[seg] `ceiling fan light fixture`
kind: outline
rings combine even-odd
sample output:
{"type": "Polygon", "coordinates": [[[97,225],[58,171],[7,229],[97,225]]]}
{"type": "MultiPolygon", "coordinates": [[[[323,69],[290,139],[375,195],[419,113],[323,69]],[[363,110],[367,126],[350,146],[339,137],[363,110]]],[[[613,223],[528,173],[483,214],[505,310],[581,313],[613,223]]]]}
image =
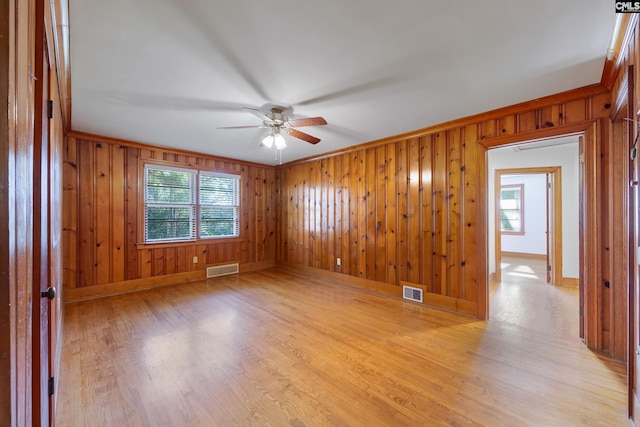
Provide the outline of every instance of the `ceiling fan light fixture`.
{"type": "Polygon", "coordinates": [[[273,136],[273,140],[275,143],[275,147],[279,150],[286,148],[286,143],[284,138],[281,134],[277,133],[274,135],[273,136]]]}
{"type": "Polygon", "coordinates": [[[274,134],[272,133],[270,133],[262,140],[262,144],[268,148],[270,148],[273,146],[274,140],[274,134]]]}

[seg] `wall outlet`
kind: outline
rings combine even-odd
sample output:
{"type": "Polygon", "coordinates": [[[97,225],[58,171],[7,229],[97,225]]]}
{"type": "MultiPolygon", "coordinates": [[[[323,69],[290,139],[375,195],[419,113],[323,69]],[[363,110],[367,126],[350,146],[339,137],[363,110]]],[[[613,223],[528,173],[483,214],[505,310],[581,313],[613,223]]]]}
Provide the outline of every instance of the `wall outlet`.
{"type": "Polygon", "coordinates": [[[198,263],[198,256],[194,256],[193,259],[193,263],[196,264],[198,263]]]}
{"type": "Polygon", "coordinates": [[[337,258],[336,261],[337,266],[341,266],[341,258],[337,258]]]}

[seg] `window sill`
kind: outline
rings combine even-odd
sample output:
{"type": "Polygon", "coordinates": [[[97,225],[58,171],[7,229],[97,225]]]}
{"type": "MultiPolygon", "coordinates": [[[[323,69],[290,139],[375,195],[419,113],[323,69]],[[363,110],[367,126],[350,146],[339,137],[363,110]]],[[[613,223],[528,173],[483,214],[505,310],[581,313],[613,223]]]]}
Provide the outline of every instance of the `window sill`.
{"type": "Polygon", "coordinates": [[[514,232],[504,231],[500,231],[500,234],[503,235],[509,235],[520,236],[524,236],[525,234],[525,232],[524,231],[520,232],[514,232]]]}
{"type": "Polygon", "coordinates": [[[203,245],[224,243],[228,243],[243,242],[246,240],[241,237],[222,237],[220,238],[208,238],[196,240],[180,241],[158,242],[151,243],[147,243],[141,242],[136,244],[137,249],[140,250],[161,248],[174,247],[181,247],[199,245],[203,245]]]}

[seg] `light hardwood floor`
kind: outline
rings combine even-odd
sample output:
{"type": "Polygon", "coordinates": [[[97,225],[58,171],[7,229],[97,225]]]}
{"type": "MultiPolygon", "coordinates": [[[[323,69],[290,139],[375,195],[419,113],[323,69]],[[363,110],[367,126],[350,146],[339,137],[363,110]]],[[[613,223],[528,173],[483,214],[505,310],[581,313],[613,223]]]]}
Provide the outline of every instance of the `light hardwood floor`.
{"type": "Polygon", "coordinates": [[[546,334],[554,335],[570,340],[575,340],[579,335],[579,292],[577,287],[567,287],[551,286],[546,283],[546,261],[538,259],[502,255],[502,281],[490,285],[490,317],[492,321],[505,322],[546,334]]]}
{"type": "Polygon", "coordinates": [[[512,292],[526,299],[526,293],[496,286],[492,289],[492,321],[480,321],[276,269],[272,269],[67,305],[58,418],[58,426],[556,426],[626,426],[625,365],[590,352],[575,336],[567,338],[562,320],[552,320],[555,333],[530,324],[531,315],[518,313],[513,294],[500,309],[500,298],[512,292]]]}

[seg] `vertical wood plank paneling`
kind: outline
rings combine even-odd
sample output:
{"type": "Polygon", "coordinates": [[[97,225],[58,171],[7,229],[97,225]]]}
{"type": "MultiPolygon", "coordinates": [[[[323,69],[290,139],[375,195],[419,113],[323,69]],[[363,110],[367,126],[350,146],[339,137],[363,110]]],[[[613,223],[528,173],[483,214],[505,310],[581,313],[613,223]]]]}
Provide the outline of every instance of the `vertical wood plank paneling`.
{"type": "Polygon", "coordinates": [[[361,260],[364,262],[365,276],[368,279],[376,279],[375,272],[377,246],[375,241],[376,235],[376,212],[377,206],[376,181],[378,173],[376,161],[376,148],[366,149],[365,178],[366,184],[363,198],[366,215],[362,219],[362,230],[364,230],[364,234],[361,239],[365,242],[364,256],[361,260]]]}
{"type": "MultiPolygon", "coordinates": [[[[250,222],[250,214],[252,207],[252,201],[250,193],[251,185],[249,173],[249,166],[242,166],[240,172],[240,193],[241,219],[240,217],[242,234],[249,235],[251,234],[252,230],[250,222]]],[[[186,157],[185,160],[189,161],[186,157]]]]}
{"type": "Polygon", "coordinates": [[[560,123],[560,109],[558,105],[553,105],[540,109],[540,127],[543,128],[558,126],[560,123]]]}
{"type": "Polygon", "coordinates": [[[516,117],[513,115],[508,115],[508,116],[501,118],[498,123],[501,137],[502,136],[512,135],[516,133],[516,117]]]}
{"type": "Polygon", "coordinates": [[[312,255],[312,239],[314,216],[314,211],[312,210],[311,193],[314,191],[311,183],[312,179],[311,178],[315,164],[311,164],[308,175],[302,180],[302,187],[304,192],[303,199],[303,208],[302,212],[304,216],[303,221],[303,244],[304,244],[302,256],[304,265],[312,265],[313,260],[312,255]]]}
{"type": "Polygon", "coordinates": [[[142,146],[132,146],[112,140],[67,138],[64,147],[65,152],[64,181],[65,194],[63,214],[65,232],[64,287],[68,288],[125,282],[129,280],[202,270],[213,260],[228,262],[253,263],[276,260],[276,217],[275,168],[220,161],[206,157],[188,156],[142,146]],[[149,246],[139,245],[143,233],[140,227],[142,200],[139,166],[141,158],[167,161],[230,172],[239,172],[241,177],[241,236],[239,242],[229,243],[225,240],[202,243],[172,245],[166,244],[149,246]],[[192,263],[194,255],[198,257],[197,263],[192,263]]]}
{"type": "Polygon", "coordinates": [[[141,278],[148,278],[152,276],[153,261],[152,252],[154,252],[150,249],[144,249],[139,251],[138,256],[139,269],[138,276],[141,278]]]}
{"type": "Polygon", "coordinates": [[[312,195],[315,191],[312,181],[313,172],[315,168],[315,161],[310,166],[308,173],[302,180],[302,186],[304,190],[303,202],[304,228],[303,232],[304,236],[303,243],[304,241],[303,254],[304,264],[311,266],[313,263],[313,228],[315,212],[313,209],[312,195]]]}
{"type": "Polygon", "coordinates": [[[79,286],[90,286],[95,284],[94,257],[95,251],[94,206],[94,156],[93,143],[85,140],[78,140],[78,147],[79,151],[78,160],[79,184],[79,198],[78,215],[79,223],[78,230],[79,250],[78,255],[79,277],[79,286]]]}
{"type": "Polygon", "coordinates": [[[518,132],[529,132],[535,130],[537,126],[537,118],[536,111],[529,111],[518,114],[518,122],[517,126],[518,132]]]}
{"type": "Polygon", "coordinates": [[[356,191],[357,197],[357,214],[354,218],[354,223],[357,223],[357,229],[358,235],[354,240],[358,243],[357,248],[357,253],[355,258],[356,266],[356,270],[359,277],[366,277],[367,263],[366,253],[367,249],[367,220],[368,216],[367,203],[367,176],[366,165],[367,153],[364,151],[356,158],[357,162],[357,173],[356,171],[357,183],[356,191]]]}
{"type": "Polygon", "coordinates": [[[118,282],[125,280],[126,257],[126,206],[125,202],[126,194],[126,185],[125,180],[126,176],[125,165],[125,160],[126,150],[124,146],[118,146],[114,145],[111,154],[111,216],[111,241],[110,245],[111,253],[111,281],[118,282]]]}
{"type": "Polygon", "coordinates": [[[334,253],[333,251],[334,258],[332,271],[342,272],[341,266],[338,266],[336,261],[339,257],[342,263],[343,259],[342,250],[342,237],[343,221],[342,217],[343,209],[342,203],[343,185],[342,179],[343,175],[342,164],[342,156],[335,156],[333,166],[333,183],[334,187],[333,196],[333,206],[334,220],[332,233],[334,253]]]}
{"type": "Polygon", "coordinates": [[[417,283],[424,285],[429,292],[433,292],[436,280],[434,267],[435,259],[435,229],[436,225],[435,204],[435,187],[433,182],[434,172],[434,145],[432,141],[432,136],[420,138],[420,169],[418,173],[420,190],[419,197],[415,202],[417,206],[421,206],[420,213],[420,217],[417,219],[420,232],[420,246],[417,251],[420,256],[420,275],[417,283]]]}
{"type": "Polygon", "coordinates": [[[253,178],[253,190],[254,188],[252,203],[254,207],[252,210],[252,215],[255,219],[254,222],[256,238],[254,243],[255,247],[256,259],[260,261],[264,260],[264,245],[263,247],[266,226],[265,221],[266,221],[264,209],[266,196],[265,191],[266,178],[262,169],[257,169],[253,178]]]}
{"type": "Polygon", "coordinates": [[[350,154],[345,154],[341,156],[342,158],[342,190],[341,194],[342,212],[342,252],[342,265],[340,271],[349,274],[354,274],[350,272],[351,248],[353,243],[350,237],[351,222],[350,214],[352,206],[350,202],[352,197],[353,188],[351,185],[350,154]]]}
{"type": "Polygon", "coordinates": [[[206,244],[200,244],[196,245],[196,252],[198,257],[198,261],[194,267],[198,270],[203,270],[206,268],[207,260],[207,253],[208,249],[206,244]]]}
{"type": "Polygon", "coordinates": [[[166,247],[164,255],[164,268],[165,274],[172,274],[176,273],[176,247],[166,247]]]}
{"type": "Polygon", "coordinates": [[[388,230],[386,226],[387,222],[387,195],[386,188],[387,184],[386,167],[387,162],[386,153],[387,146],[383,145],[376,148],[375,155],[376,166],[375,193],[375,212],[374,216],[375,236],[375,252],[374,270],[375,280],[383,282],[387,282],[386,271],[386,260],[387,256],[386,239],[386,235],[388,230]]]}
{"type": "Polygon", "coordinates": [[[350,183],[349,204],[350,208],[349,213],[349,229],[350,253],[349,274],[353,276],[362,276],[359,265],[359,260],[361,248],[360,230],[359,229],[360,225],[359,218],[365,215],[365,211],[360,212],[360,196],[362,178],[359,174],[360,152],[355,152],[349,157],[350,167],[350,183]]]}
{"type": "Polygon", "coordinates": [[[141,148],[139,153],[140,157],[149,159],[153,158],[152,150],[147,148],[141,148]]]}
{"type": "Polygon", "coordinates": [[[402,140],[397,143],[397,152],[396,156],[397,170],[396,178],[397,192],[397,230],[396,234],[397,244],[397,284],[401,281],[409,281],[407,264],[409,257],[409,247],[408,249],[409,233],[408,186],[409,182],[407,153],[408,151],[408,144],[406,140],[402,140]]]}
{"type": "Polygon", "coordinates": [[[160,276],[165,274],[164,248],[156,248],[151,251],[152,253],[152,262],[151,275],[155,277],[156,276],[160,276]]]}
{"type": "Polygon", "coordinates": [[[136,246],[138,239],[138,202],[138,149],[133,147],[128,147],[126,150],[126,175],[125,179],[126,209],[126,255],[125,280],[133,280],[139,278],[138,257],[138,250],[136,246]]]}
{"type": "Polygon", "coordinates": [[[464,286],[461,282],[461,264],[463,256],[462,253],[463,247],[462,242],[461,223],[462,193],[464,188],[461,184],[462,167],[461,156],[462,151],[459,131],[456,129],[447,132],[447,144],[449,149],[448,162],[448,192],[447,196],[449,215],[449,227],[447,239],[447,271],[448,291],[446,295],[456,299],[461,297],[461,290],[464,286]]]}
{"type": "Polygon", "coordinates": [[[283,169],[280,174],[275,174],[275,189],[277,193],[275,212],[273,212],[276,221],[275,236],[275,258],[287,262],[289,261],[288,254],[288,242],[287,235],[290,234],[291,215],[290,211],[291,195],[290,187],[282,184],[287,181],[288,173],[288,169],[283,169]]]}
{"type": "Polygon", "coordinates": [[[425,207],[421,204],[421,200],[423,200],[424,184],[421,180],[421,173],[420,164],[422,159],[424,164],[424,156],[430,157],[430,153],[427,155],[425,148],[421,146],[421,139],[416,138],[409,141],[409,190],[408,210],[409,210],[407,243],[408,253],[407,269],[409,282],[416,283],[421,283],[421,276],[422,260],[426,258],[422,254],[421,239],[423,227],[421,220],[421,212],[425,212],[425,207]]]}
{"type": "MultiPolygon", "coordinates": [[[[599,287],[600,296],[603,306],[602,320],[601,324],[602,338],[602,349],[611,353],[611,322],[612,318],[611,305],[611,296],[610,287],[604,286],[599,287]]],[[[613,238],[611,234],[613,226],[612,205],[604,203],[600,205],[601,210],[600,215],[607,222],[606,226],[602,230],[602,242],[606,249],[611,247],[613,238]]],[[[602,145],[600,153],[601,159],[601,167],[603,176],[609,176],[612,172],[609,167],[610,163],[612,140],[607,143],[602,145]]],[[[614,255],[611,250],[606,250],[601,265],[603,281],[611,282],[612,259],[614,255]]],[[[603,200],[614,200],[613,187],[613,182],[610,180],[601,187],[603,200]]]]}
{"type": "Polygon", "coordinates": [[[175,272],[178,273],[186,272],[187,270],[187,259],[186,248],[183,246],[178,246],[180,247],[176,247],[176,263],[175,272]]]}
{"type": "Polygon", "coordinates": [[[63,234],[63,283],[65,288],[76,288],[78,285],[78,253],[77,249],[78,245],[78,170],[77,147],[75,138],[69,138],[64,146],[63,159],[63,234]]]}
{"type": "Polygon", "coordinates": [[[465,169],[464,178],[464,197],[465,201],[464,212],[464,235],[465,259],[464,274],[465,279],[463,292],[465,300],[477,302],[479,298],[478,291],[480,284],[484,282],[486,269],[485,260],[478,256],[474,256],[486,242],[477,240],[477,229],[484,226],[481,221],[479,197],[483,189],[479,184],[477,177],[484,176],[484,171],[479,167],[485,163],[484,148],[477,144],[477,129],[475,125],[465,126],[463,134],[464,143],[464,165],[465,169]]]}
{"type": "Polygon", "coordinates": [[[266,176],[265,203],[263,207],[266,225],[262,251],[264,260],[273,261],[276,259],[276,241],[277,219],[276,215],[277,211],[277,203],[278,199],[276,194],[275,171],[274,169],[264,169],[266,176]]]}
{"type": "Polygon", "coordinates": [[[193,245],[188,245],[190,246],[185,246],[185,256],[186,258],[185,263],[186,271],[194,271],[198,264],[193,262],[194,258],[195,257],[199,255],[197,250],[197,246],[193,245]]]}
{"type": "Polygon", "coordinates": [[[287,186],[290,190],[289,216],[287,219],[288,232],[286,236],[286,244],[288,245],[288,249],[286,261],[289,262],[299,264],[301,259],[298,254],[300,238],[299,226],[300,228],[299,215],[301,211],[300,204],[299,183],[295,181],[295,175],[288,170],[282,182],[292,183],[287,186]]]}
{"type": "Polygon", "coordinates": [[[567,102],[564,109],[564,120],[568,123],[584,121],[586,118],[586,103],[585,99],[579,99],[579,100],[567,102]]]}
{"type": "Polygon", "coordinates": [[[500,124],[499,120],[493,119],[492,120],[488,120],[481,123],[481,133],[480,135],[481,139],[487,139],[496,137],[498,134],[498,130],[497,128],[500,124]]]}
{"type": "MultiPolygon", "coordinates": [[[[609,329],[611,333],[609,338],[611,354],[616,358],[623,359],[626,355],[627,331],[626,327],[627,311],[614,308],[626,305],[628,290],[628,273],[626,269],[632,256],[627,251],[611,250],[609,249],[623,246],[629,247],[630,243],[629,236],[626,232],[630,225],[630,217],[628,213],[628,182],[632,179],[628,168],[610,166],[610,196],[603,195],[603,200],[610,200],[610,241],[604,244],[607,249],[605,253],[610,260],[611,264],[608,270],[603,267],[603,280],[609,280],[612,285],[608,288],[604,287],[609,293],[611,307],[606,309],[610,314],[609,329]]],[[[619,165],[626,164],[628,157],[628,151],[615,148],[627,145],[629,140],[627,123],[623,121],[613,124],[612,129],[612,138],[607,145],[609,152],[609,165],[619,165]]],[[[602,157],[603,167],[603,175],[607,176],[604,165],[606,159],[602,157]]],[[[603,331],[606,330],[603,321],[603,331]]]]}
{"type": "Polygon", "coordinates": [[[308,210],[306,205],[306,201],[308,196],[308,190],[306,187],[306,179],[302,178],[299,174],[294,174],[293,179],[297,181],[297,195],[296,220],[294,226],[295,233],[294,234],[296,243],[295,250],[295,262],[299,264],[308,265],[308,254],[307,250],[308,242],[308,210]]]}
{"type": "MultiPolygon", "coordinates": [[[[589,119],[606,116],[608,107],[608,94],[604,92],[579,98],[568,96],[569,102],[563,101],[561,97],[550,98],[548,105],[539,102],[523,104],[521,109],[512,108],[481,116],[476,120],[460,121],[450,127],[438,126],[436,130],[413,134],[408,138],[389,139],[325,157],[323,161],[333,171],[335,179],[329,180],[326,174],[318,177],[312,170],[318,166],[319,159],[311,159],[283,167],[289,177],[278,182],[292,191],[302,183],[313,190],[304,193],[305,209],[312,209],[319,203],[324,207],[319,215],[329,217],[318,228],[314,210],[312,220],[299,221],[317,235],[323,231],[320,249],[326,262],[320,268],[391,285],[407,282],[423,286],[432,296],[429,300],[444,307],[473,315],[487,316],[487,278],[486,146],[500,145],[505,141],[517,141],[517,135],[526,133],[529,140],[542,130],[541,135],[550,135],[549,129],[564,126],[573,128],[589,119]],[[332,257],[342,257],[343,265],[340,269],[333,265],[332,257]],[[313,191],[314,187],[327,187],[327,192],[313,191]],[[336,201],[330,201],[332,182],[336,201]],[[341,252],[336,243],[342,239],[341,252]],[[339,215],[338,202],[343,206],[339,215]],[[339,181],[335,174],[342,174],[339,181]]],[[[304,244],[307,233],[287,233],[289,245],[304,244]]],[[[316,268],[313,256],[288,262],[316,268]]]]}
{"type": "Polygon", "coordinates": [[[397,211],[398,200],[397,193],[397,182],[396,167],[397,149],[396,144],[388,144],[385,148],[386,161],[385,164],[385,175],[384,179],[386,190],[386,200],[384,205],[386,222],[383,226],[385,231],[385,240],[384,244],[386,252],[384,281],[391,284],[398,285],[397,270],[397,224],[398,220],[397,211]]]}
{"type": "Polygon", "coordinates": [[[447,238],[449,230],[449,209],[447,197],[448,191],[448,154],[446,144],[446,137],[440,133],[434,135],[433,140],[434,148],[433,157],[434,161],[433,168],[433,175],[435,202],[435,246],[434,250],[435,254],[434,265],[434,285],[433,292],[437,294],[446,295],[447,291],[447,238]]]}
{"type": "Polygon", "coordinates": [[[111,145],[96,143],[95,148],[96,152],[95,157],[96,166],[95,183],[95,209],[93,215],[96,239],[94,251],[95,251],[95,260],[94,264],[95,272],[95,284],[111,283],[111,251],[109,247],[111,232],[111,213],[110,209],[111,185],[111,172],[110,168],[111,150],[111,145]]]}
{"type": "MultiPolygon", "coordinates": [[[[207,246],[206,265],[213,265],[219,263],[219,257],[220,257],[219,253],[222,252],[222,244],[208,243],[207,246]]],[[[168,247],[165,255],[167,258],[171,255],[169,249],[173,249],[168,247]]],[[[174,258],[177,255],[173,254],[174,258]]]]}
{"type": "MultiPolygon", "coordinates": [[[[241,206],[244,206],[241,209],[241,225],[244,229],[244,235],[247,239],[243,242],[242,249],[239,253],[238,261],[245,264],[250,258],[250,253],[253,253],[253,243],[255,239],[255,206],[251,196],[252,190],[251,186],[252,182],[253,166],[241,166],[241,206]]],[[[192,161],[191,157],[187,157],[188,162],[192,161]]],[[[186,271],[191,271],[189,264],[186,271]]],[[[186,261],[190,264],[190,259],[186,261]]]]}
{"type": "Polygon", "coordinates": [[[326,251],[321,258],[321,268],[325,270],[334,270],[336,254],[335,253],[335,224],[336,220],[335,207],[335,194],[336,190],[333,182],[335,163],[335,158],[332,157],[322,161],[325,165],[324,177],[322,189],[322,234],[321,247],[326,247],[326,251]]]}
{"type": "Polygon", "coordinates": [[[316,162],[315,166],[313,170],[311,191],[310,192],[310,208],[313,212],[313,220],[310,225],[312,232],[311,231],[312,243],[312,266],[315,268],[321,268],[322,250],[322,203],[322,179],[323,175],[322,170],[323,165],[322,160],[316,162]]]}

